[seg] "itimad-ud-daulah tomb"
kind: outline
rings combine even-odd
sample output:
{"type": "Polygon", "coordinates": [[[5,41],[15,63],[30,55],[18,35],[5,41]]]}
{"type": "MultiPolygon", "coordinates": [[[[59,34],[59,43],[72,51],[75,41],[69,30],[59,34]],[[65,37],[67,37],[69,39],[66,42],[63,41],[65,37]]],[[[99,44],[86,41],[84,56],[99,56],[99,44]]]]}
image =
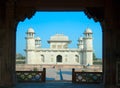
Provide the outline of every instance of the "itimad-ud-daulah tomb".
{"type": "MultiPolygon", "coordinates": [[[[44,64],[53,65],[93,65],[93,45],[92,30],[88,28],[84,31],[84,36],[79,38],[78,41],[77,48],[68,48],[68,44],[72,43],[71,42],[69,39],[69,37],[62,34],[56,34],[50,37],[50,40],[48,40],[49,45],[50,43],[50,48],[42,48],[41,45],[41,41],[40,37],[36,37],[35,39],[34,35],[35,37],[35,33],[34,29],[31,28],[30,27],[26,33],[27,34],[25,40],[26,38],[26,50],[25,48],[26,56],[26,64],[37,64],[46,65],[44,64]]],[[[77,42],[77,39],[76,40],[77,42]]]]}

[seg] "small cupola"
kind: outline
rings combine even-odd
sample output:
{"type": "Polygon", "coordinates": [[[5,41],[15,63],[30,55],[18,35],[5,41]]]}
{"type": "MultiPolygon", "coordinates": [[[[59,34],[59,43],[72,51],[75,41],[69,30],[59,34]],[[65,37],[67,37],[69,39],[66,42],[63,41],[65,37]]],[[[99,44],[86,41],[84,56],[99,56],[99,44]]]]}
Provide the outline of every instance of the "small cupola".
{"type": "Polygon", "coordinates": [[[41,44],[41,40],[40,37],[36,37],[38,38],[35,38],[35,44],[36,48],[40,48],[41,44]]]}
{"type": "Polygon", "coordinates": [[[92,30],[89,28],[87,28],[84,33],[86,39],[87,38],[92,38],[92,30]]]}
{"type": "Polygon", "coordinates": [[[33,28],[29,28],[26,34],[27,34],[27,37],[29,37],[33,38],[35,33],[33,28]]]}
{"type": "Polygon", "coordinates": [[[83,37],[80,37],[78,40],[78,44],[77,45],[79,49],[83,49],[83,37]]]}
{"type": "Polygon", "coordinates": [[[78,40],[79,44],[83,44],[83,37],[80,37],[78,40]]]}

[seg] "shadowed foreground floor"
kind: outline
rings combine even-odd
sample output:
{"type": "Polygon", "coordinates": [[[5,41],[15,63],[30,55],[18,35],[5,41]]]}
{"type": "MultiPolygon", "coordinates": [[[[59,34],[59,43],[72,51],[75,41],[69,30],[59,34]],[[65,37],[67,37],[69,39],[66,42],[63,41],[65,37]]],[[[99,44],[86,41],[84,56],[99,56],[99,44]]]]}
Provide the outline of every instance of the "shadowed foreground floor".
{"type": "Polygon", "coordinates": [[[102,84],[76,84],[69,82],[48,82],[44,83],[21,83],[17,84],[15,88],[104,88],[102,84]]]}

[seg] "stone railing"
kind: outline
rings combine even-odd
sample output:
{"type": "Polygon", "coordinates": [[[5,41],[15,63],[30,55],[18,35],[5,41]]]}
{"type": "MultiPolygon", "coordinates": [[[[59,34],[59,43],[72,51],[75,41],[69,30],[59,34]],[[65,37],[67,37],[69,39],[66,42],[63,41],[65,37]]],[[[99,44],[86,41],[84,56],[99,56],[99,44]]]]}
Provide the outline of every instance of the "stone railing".
{"type": "Polygon", "coordinates": [[[75,83],[102,83],[103,81],[103,73],[101,72],[79,72],[74,70],[76,69],[72,69],[72,82],[75,83]]]}
{"type": "Polygon", "coordinates": [[[16,75],[18,83],[19,82],[45,82],[46,76],[46,70],[47,69],[43,68],[43,71],[16,71],[16,75]]]}

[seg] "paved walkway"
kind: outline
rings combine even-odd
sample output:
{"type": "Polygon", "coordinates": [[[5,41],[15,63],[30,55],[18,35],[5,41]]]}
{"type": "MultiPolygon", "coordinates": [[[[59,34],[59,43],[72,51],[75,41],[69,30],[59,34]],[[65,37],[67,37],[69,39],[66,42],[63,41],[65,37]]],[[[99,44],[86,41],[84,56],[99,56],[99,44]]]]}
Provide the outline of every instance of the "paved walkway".
{"type": "Polygon", "coordinates": [[[62,69],[64,68],[60,69],[56,69],[50,68],[48,69],[46,69],[46,80],[67,80],[71,81],[72,79],[72,69],[62,69]]]}
{"type": "Polygon", "coordinates": [[[102,84],[74,84],[70,82],[48,82],[44,83],[21,83],[17,84],[15,88],[104,88],[102,84]]]}

